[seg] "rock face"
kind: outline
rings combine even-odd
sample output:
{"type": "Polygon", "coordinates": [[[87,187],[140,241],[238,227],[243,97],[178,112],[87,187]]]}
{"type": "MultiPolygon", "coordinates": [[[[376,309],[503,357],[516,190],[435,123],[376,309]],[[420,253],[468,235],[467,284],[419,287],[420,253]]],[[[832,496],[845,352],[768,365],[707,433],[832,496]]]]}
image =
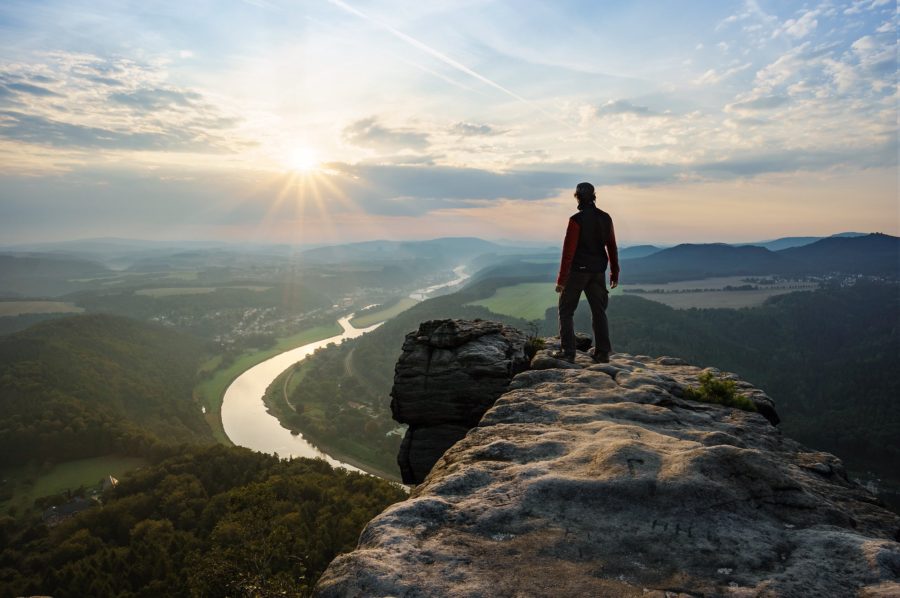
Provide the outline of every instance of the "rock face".
{"type": "Polygon", "coordinates": [[[403,345],[403,352],[396,366],[391,406],[394,419],[409,426],[401,446],[398,461],[404,483],[419,484],[447,449],[465,436],[506,389],[514,375],[527,367],[524,350],[525,336],[516,329],[495,322],[454,320],[424,321],[417,331],[408,334],[403,345]]]}
{"type": "MultiPolygon", "coordinates": [[[[682,399],[684,386],[697,384],[702,370],[675,359],[614,354],[609,364],[595,364],[581,352],[574,363],[556,362],[544,351],[532,360],[532,369],[518,374],[505,392],[466,436],[447,451],[410,498],[387,509],[367,526],[355,551],[337,558],[319,580],[318,597],[418,596],[655,596],[900,596],[900,517],[882,508],[874,496],[848,480],[838,457],[806,448],[785,437],[760,413],[682,399]]],[[[759,404],[772,404],[763,392],[738,379],[739,391],[759,404]]]]}

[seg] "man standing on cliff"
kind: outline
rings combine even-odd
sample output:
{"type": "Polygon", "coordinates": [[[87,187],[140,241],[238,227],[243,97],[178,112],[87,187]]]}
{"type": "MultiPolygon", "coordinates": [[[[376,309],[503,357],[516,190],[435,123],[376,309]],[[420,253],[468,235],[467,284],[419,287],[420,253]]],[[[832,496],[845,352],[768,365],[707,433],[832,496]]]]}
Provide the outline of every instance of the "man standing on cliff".
{"type": "Polygon", "coordinates": [[[610,288],[615,288],[618,283],[619,271],[618,256],[613,223],[610,215],[596,207],[595,189],[591,183],[583,182],[578,184],[574,195],[578,202],[578,213],[570,217],[565,237],[556,289],[560,295],[558,304],[561,351],[553,356],[574,362],[575,352],[575,337],[573,317],[583,290],[591,308],[594,343],[592,358],[597,362],[608,362],[611,349],[606,312],[608,301],[608,293],[605,283],[605,272],[608,264],[610,268],[610,288]]]}

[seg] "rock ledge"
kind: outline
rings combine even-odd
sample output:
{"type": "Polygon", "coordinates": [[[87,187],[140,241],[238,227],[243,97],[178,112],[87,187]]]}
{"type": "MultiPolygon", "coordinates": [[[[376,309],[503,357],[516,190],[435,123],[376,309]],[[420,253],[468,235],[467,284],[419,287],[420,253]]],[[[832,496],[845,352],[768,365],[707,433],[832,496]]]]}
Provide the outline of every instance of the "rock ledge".
{"type": "MultiPolygon", "coordinates": [[[[521,596],[900,596],[900,517],[882,508],[875,497],[847,479],[841,461],[831,454],[813,451],[783,436],[763,414],[685,400],[679,392],[704,370],[674,359],[614,354],[609,364],[594,364],[580,352],[574,365],[552,360],[547,352],[536,355],[531,370],[516,374],[507,390],[467,435],[446,452],[410,498],[387,509],[367,526],[355,551],[337,558],[319,580],[318,597],[521,596]]],[[[764,392],[737,379],[742,394],[772,406],[764,392]]]]}

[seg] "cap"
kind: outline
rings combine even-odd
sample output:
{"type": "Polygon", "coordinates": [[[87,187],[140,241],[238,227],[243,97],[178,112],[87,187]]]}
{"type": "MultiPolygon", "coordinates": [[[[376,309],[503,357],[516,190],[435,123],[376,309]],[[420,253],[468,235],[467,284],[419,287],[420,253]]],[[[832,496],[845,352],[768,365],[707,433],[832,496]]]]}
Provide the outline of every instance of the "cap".
{"type": "Polygon", "coordinates": [[[575,195],[579,197],[590,198],[595,197],[595,191],[594,187],[591,183],[587,182],[583,182],[576,185],[575,195]]]}

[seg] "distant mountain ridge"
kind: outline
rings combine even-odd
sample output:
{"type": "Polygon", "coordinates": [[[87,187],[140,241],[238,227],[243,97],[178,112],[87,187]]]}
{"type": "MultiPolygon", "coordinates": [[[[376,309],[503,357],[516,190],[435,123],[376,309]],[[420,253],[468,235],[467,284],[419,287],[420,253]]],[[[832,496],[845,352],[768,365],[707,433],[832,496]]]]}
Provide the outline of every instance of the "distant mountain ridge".
{"type": "Polygon", "coordinates": [[[767,248],[773,251],[806,245],[813,243],[822,239],[840,237],[852,237],[865,236],[869,233],[851,232],[843,232],[827,236],[796,236],[784,237],[771,240],[734,244],[736,246],[754,245],[767,248]]]}
{"type": "Polygon", "coordinates": [[[619,259],[631,259],[645,257],[658,252],[663,248],[647,244],[649,245],[642,245],[630,246],[619,249],[618,255],[619,259]]]}
{"type": "Polygon", "coordinates": [[[897,275],[900,270],[900,238],[878,233],[863,236],[849,237],[828,237],[803,246],[774,251],[754,245],[734,246],[722,243],[706,244],[684,244],[663,250],[643,258],[623,260],[622,268],[629,282],[662,282],[706,278],[718,276],[824,274],[832,272],[897,275]]]}

